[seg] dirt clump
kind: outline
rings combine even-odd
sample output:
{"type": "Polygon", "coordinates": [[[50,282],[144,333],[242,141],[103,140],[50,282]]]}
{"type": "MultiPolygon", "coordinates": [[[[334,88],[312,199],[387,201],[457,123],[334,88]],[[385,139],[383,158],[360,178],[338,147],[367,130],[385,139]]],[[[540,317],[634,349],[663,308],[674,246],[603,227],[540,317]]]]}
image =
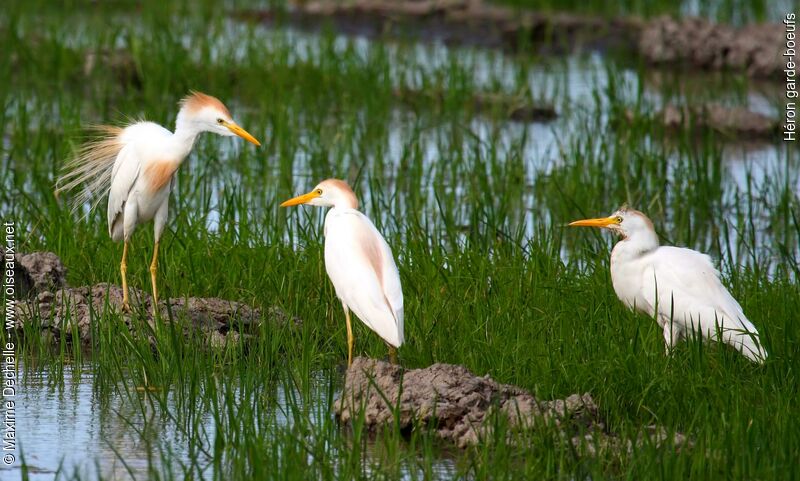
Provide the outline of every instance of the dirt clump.
{"type": "MultiPolygon", "coordinates": [[[[559,116],[554,107],[547,105],[538,105],[528,100],[522,95],[509,95],[498,93],[475,93],[468,100],[467,108],[476,113],[499,112],[510,120],[518,122],[544,122],[553,120],[559,116]]],[[[396,98],[413,107],[441,107],[446,101],[446,92],[441,89],[430,89],[426,90],[403,88],[394,90],[393,93],[396,98]]]]}
{"type": "MultiPolygon", "coordinates": [[[[16,325],[18,332],[37,330],[44,336],[58,340],[64,337],[68,342],[91,343],[93,327],[106,316],[118,319],[132,329],[135,321],[143,321],[153,326],[154,322],[151,296],[137,289],[129,288],[133,313],[122,313],[122,290],[119,286],[106,283],[80,287],[67,287],[64,278],[66,270],[58,257],[52,253],[35,253],[21,256],[24,262],[20,262],[20,278],[30,277],[32,287],[23,299],[17,302],[16,325]]],[[[158,304],[160,318],[165,322],[178,322],[186,336],[198,334],[206,336],[213,345],[220,345],[220,340],[230,340],[235,342],[262,323],[267,322],[277,325],[300,324],[300,319],[289,315],[279,308],[274,306],[261,310],[242,303],[218,298],[187,297],[169,299],[158,304]]]]}
{"type": "Polygon", "coordinates": [[[779,132],[779,125],[778,121],[765,115],[739,107],[728,107],[717,104],[709,104],[687,107],[680,107],[669,103],[663,110],[658,117],[666,128],[675,131],[688,129],[695,130],[713,130],[729,137],[734,140],[769,140],[775,138],[779,132]]]}
{"type": "Polygon", "coordinates": [[[33,295],[38,291],[66,286],[66,274],[67,270],[58,256],[51,252],[34,252],[29,254],[16,253],[15,258],[14,276],[16,287],[16,294],[18,298],[25,298],[33,295]]]}
{"type": "Polygon", "coordinates": [[[638,45],[639,53],[648,61],[654,64],[680,64],[686,67],[707,70],[735,70],[744,71],[752,77],[777,77],[782,73],[787,59],[782,58],[785,42],[783,25],[767,23],[752,24],[739,28],[728,25],[713,23],[703,18],[691,17],[678,19],[662,16],[647,22],[642,30],[638,45]]]}
{"type": "Polygon", "coordinates": [[[88,78],[103,70],[108,70],[117,81],[124,85],[130,85],[139,90],[142,86],[143,80],[135,59],[133,55],[129,50],[123,49],[99,49],[85,52],[83,60],[83,75],[88,78]]]}
{"type": "MultiPolygon", "coordinates": [[[[432,430],[439,437],[463,448],[477,444],[483,439],[492,436],[497,414],[507,420],[510,431],[516,432],[540,429],[556,429],[563,438],[582,452],[592,455],[601,450],[612,449],[618,452],[632,449],[633,444],[608,432],[597,405],[590,394],[574,394],[562,399],[541,401],[521,388],[496,382],[488,376],[476,376],[463,366],[438,363],[423,369],[407,370],[387,362],[358,357],[347,371],[343,392],[334,404],[335,415],[345,425],[363,417],[366,427],[375,430],[398,424],[402,431],[422,427],[432,430]]],[[[687,444],[686,438],[678,434],[670,436],[664,428],[646,427],[638,443],[647,441],[662,444],[671,440],[677,447],[687,444]]]]}

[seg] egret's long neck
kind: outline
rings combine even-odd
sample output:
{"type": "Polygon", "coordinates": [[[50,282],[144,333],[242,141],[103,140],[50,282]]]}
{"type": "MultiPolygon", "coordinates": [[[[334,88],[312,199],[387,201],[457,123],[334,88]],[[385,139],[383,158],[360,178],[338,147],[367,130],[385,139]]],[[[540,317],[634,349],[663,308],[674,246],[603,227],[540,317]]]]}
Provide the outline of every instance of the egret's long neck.
{"type": "Polygon", "coordinates": [[[173,136],[176,149],[181,161],[186,158],[191,151],[197,137],[201,132],[189,118],[184,109],[181,109],[177,116],[175,130],[173,136]]]}
{"type": "Polygon", "coordinates": [[[343,209],[358,209],[358,201],[354,194],[351,190],[350,192],[343,192],[335,198],[333,207],[343,209]]]}
{"type": "Polygon", "coordinates": [[[645,228],[634,231],[615,245],[613,254],[620,260],[624,258],[628,259],[638,257],[644,254],[651,252],[659,247],[659,242],[657,234],[653,229],[645,228]]]}

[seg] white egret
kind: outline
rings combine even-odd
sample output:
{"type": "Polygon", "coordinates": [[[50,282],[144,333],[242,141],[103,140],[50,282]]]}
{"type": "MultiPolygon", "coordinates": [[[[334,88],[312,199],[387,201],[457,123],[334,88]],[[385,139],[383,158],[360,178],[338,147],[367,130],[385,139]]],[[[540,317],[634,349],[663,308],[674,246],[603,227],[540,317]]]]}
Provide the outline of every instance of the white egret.
{"type": "Polygon", "coordinates": [[[150,267],[154,311],[158,301],[158,294],[156,277],[159,242],[168,217],[168,203],[176,172],[191,150],[198,135],[203,132],[211,132],[225,136],[238,136],[258,146],[260,142],[234,122],[227,108],[217,98],[198,92],[192,92],[181,100],[174,133],[153,122],[141,121],[123,127],[107,126],[96,127],[100,138],[84,144],[76,157],[65,165],[61,176],[56,183],[57,193],[85,184],[83,192],[75,198],[73,205],[76,209],[92,198],[96,198],[94,208],[107,193],[108,197],[107,215],[109,234],[115,242],[124,241],[122,258],[120,267],[123,291],[123,310],[130,311],[126,273],[129,241],[137,225],[154,219],[155,247],[150,267]]]}
{"type": "Polygon", "coordinates": [[[325,238],[324,249],[326,270],[345,311],[348,342],[348,366],[352,365],[353,337],[350,316],[351,310],[371,329],[379,335],[389,346],[390,359],[396,363],[396,349],[404,342],[403,315],[403,298],[399,274],[390,247],[369,219],[358,210],[358,202],[354,193],[345,182],[335,179],[328,179],[320,183],[310,192],[283,202],[281,207],[305,204],[331,208],[326,215],[324,231],[325,238]]]}
{"type": "Polygon", "coordinates": [[[640,212],[624,206],[609,217],[574,221],[569,226],[587,226],[605,228],[623,237],[612,249],[610,261],[612,284],[617,295],[626,306],[654,317],[662,328],[667,351],[671,351],[676,342],[690,334],[701,334],[704,339],[717,340],[720,334],[723,342],[732,346],[752,361],[762,363],[768,355],[761,345],[758,331],[746,317],[740,305],[722,284],[719,275],[709,256],[687,248],[660,245],[651,220],[640,212]]]}

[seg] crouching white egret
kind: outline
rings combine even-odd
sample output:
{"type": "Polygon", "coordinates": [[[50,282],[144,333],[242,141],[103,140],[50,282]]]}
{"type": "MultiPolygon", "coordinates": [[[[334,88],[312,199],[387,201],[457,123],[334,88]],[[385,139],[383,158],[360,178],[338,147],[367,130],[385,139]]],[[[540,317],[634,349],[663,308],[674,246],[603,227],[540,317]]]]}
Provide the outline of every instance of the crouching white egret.
{"type": "Polygon", "coordinates": [[[141,121],[123,127],[101,126],[96,128],[100,136],[82,147],[77,156],[65,165],[61,176],[56,183],[57,193],[85,184],[84,191],[73,200],[75,210],[94,196],[93,208],[108,193],[107,215],[109,234],[114,241],[124,241],[122,258],[120,267],[123,291],[123,310],[130,311],[126,273],[129,241],[137,225],[154,219],[155,246],[150,268],[153,297],[153,309],[157,311],[158,294],[156,277],[159,242],[168,217],[168,204],[175,173],[190,152],[198,135],[203,132],[211,132],[225,136],[238,136],[258,146],[260,142],[234,122],[229,111],[221,101],[214,97],[198,92],[192,92],[181,100],[174,133],[153,122],[141,121]]]}
{"type": "Polygon", "coordinates": [[[390,247],[367,216],[358,210],[358,201],[352,190],[345,182],[335,179],[321,181],[311,192],[283,202],[281,207],[305,204],[331,208],[326,215],[324,230],[325,239],[324,248],[326,270],[344,309],[346,319],[348,351],[348,366],[352,365],[353,337],[350,316],[350,310],[388,344],[391,362],[396,362],[396,349],[404,342],[403,315],[403,298],[399,274],[390,247]]]}
{"type": "Polygon", "coordinates": [[[622,237],[611,252],[610,267],[613,287],[620,300],[629,307],[655,317],[661,327],[668,353],[679,340],[690,334],[700,334],[706,339],[717,340],[720,333],[722,341],[734,347],[750,360],[761,363],[766,359],[767,353],[761,345],[758,331],[746,317],[740,305],[722,284],[719,275],[709,256],[687,248],[661,246],[651,220],[640,212],[624,206],[609,217],[574,221],[569,226],[585,226],[606,228],[622,237]]]}

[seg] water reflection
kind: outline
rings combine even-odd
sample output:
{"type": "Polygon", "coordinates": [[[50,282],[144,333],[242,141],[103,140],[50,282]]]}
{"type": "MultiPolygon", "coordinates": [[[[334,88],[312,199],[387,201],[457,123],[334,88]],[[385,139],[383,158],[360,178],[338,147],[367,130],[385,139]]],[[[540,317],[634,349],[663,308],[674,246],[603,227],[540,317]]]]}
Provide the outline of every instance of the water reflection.
{"type": "MultiPolygon", "coordinates": [[[[192,474],[200,479],[212,479],[212,455],[217,425],[211,412],[189,409],[170,396],[164,412],[156,402],[132,402],[125,392],[133,387],[120,386],[118,391],[109,395],[107,386],[100,381],[88,362],[82,366],[65,365],[62,372],[51,373],[47,367],[37,369],[20,367],[22,386],[17,395],[17,428],[19,447],[23,452],[29,471],[29,480],[36,481],[78,478],[82,480],[105,479],[109,480],[150,479],[153,472],[170,475],[181,480],[184,466],[192,466],[192,474]],[[192,459],[199,456],[208,460],[193,465],[192,459]],[[161,456],[166,455],[166,466],[161,456]]],[[[299,390],[280,383],[260,401],[246,400],[242,402],[263,402],[271,424],[260,428],[272,433],[274,429],[289,429],[297,422],[315,429],[325,430],[324,424],[334,422],[327,394],[339,384],[330,373],[318,372],[311,376],[309,394],[303,395],[299,390]]],[[[372,464],[380,465],[381,453],[378,446],[367,446],[364,468],[368,473],[372,464]]],[[[443,478],[456,471],[453,459],[436,460],[433,467],[443,478]]],[[[0,468],[0,479],[7,481],[23,480],[19,462],[14,468],[0,468]]],[[[403,477],[418,479],[421,464],[412,461],[402,468],[403,477]]],[[[186,401],[201,404],[201,398],[186,401]]],[[[258,422],[255,418],[240,422],[258,422]]],[[[140,397],[147,396],[141,393],[131,394],[140,397]]],[[[237,389],[235,399],[242,394],[237,389]]]]}

